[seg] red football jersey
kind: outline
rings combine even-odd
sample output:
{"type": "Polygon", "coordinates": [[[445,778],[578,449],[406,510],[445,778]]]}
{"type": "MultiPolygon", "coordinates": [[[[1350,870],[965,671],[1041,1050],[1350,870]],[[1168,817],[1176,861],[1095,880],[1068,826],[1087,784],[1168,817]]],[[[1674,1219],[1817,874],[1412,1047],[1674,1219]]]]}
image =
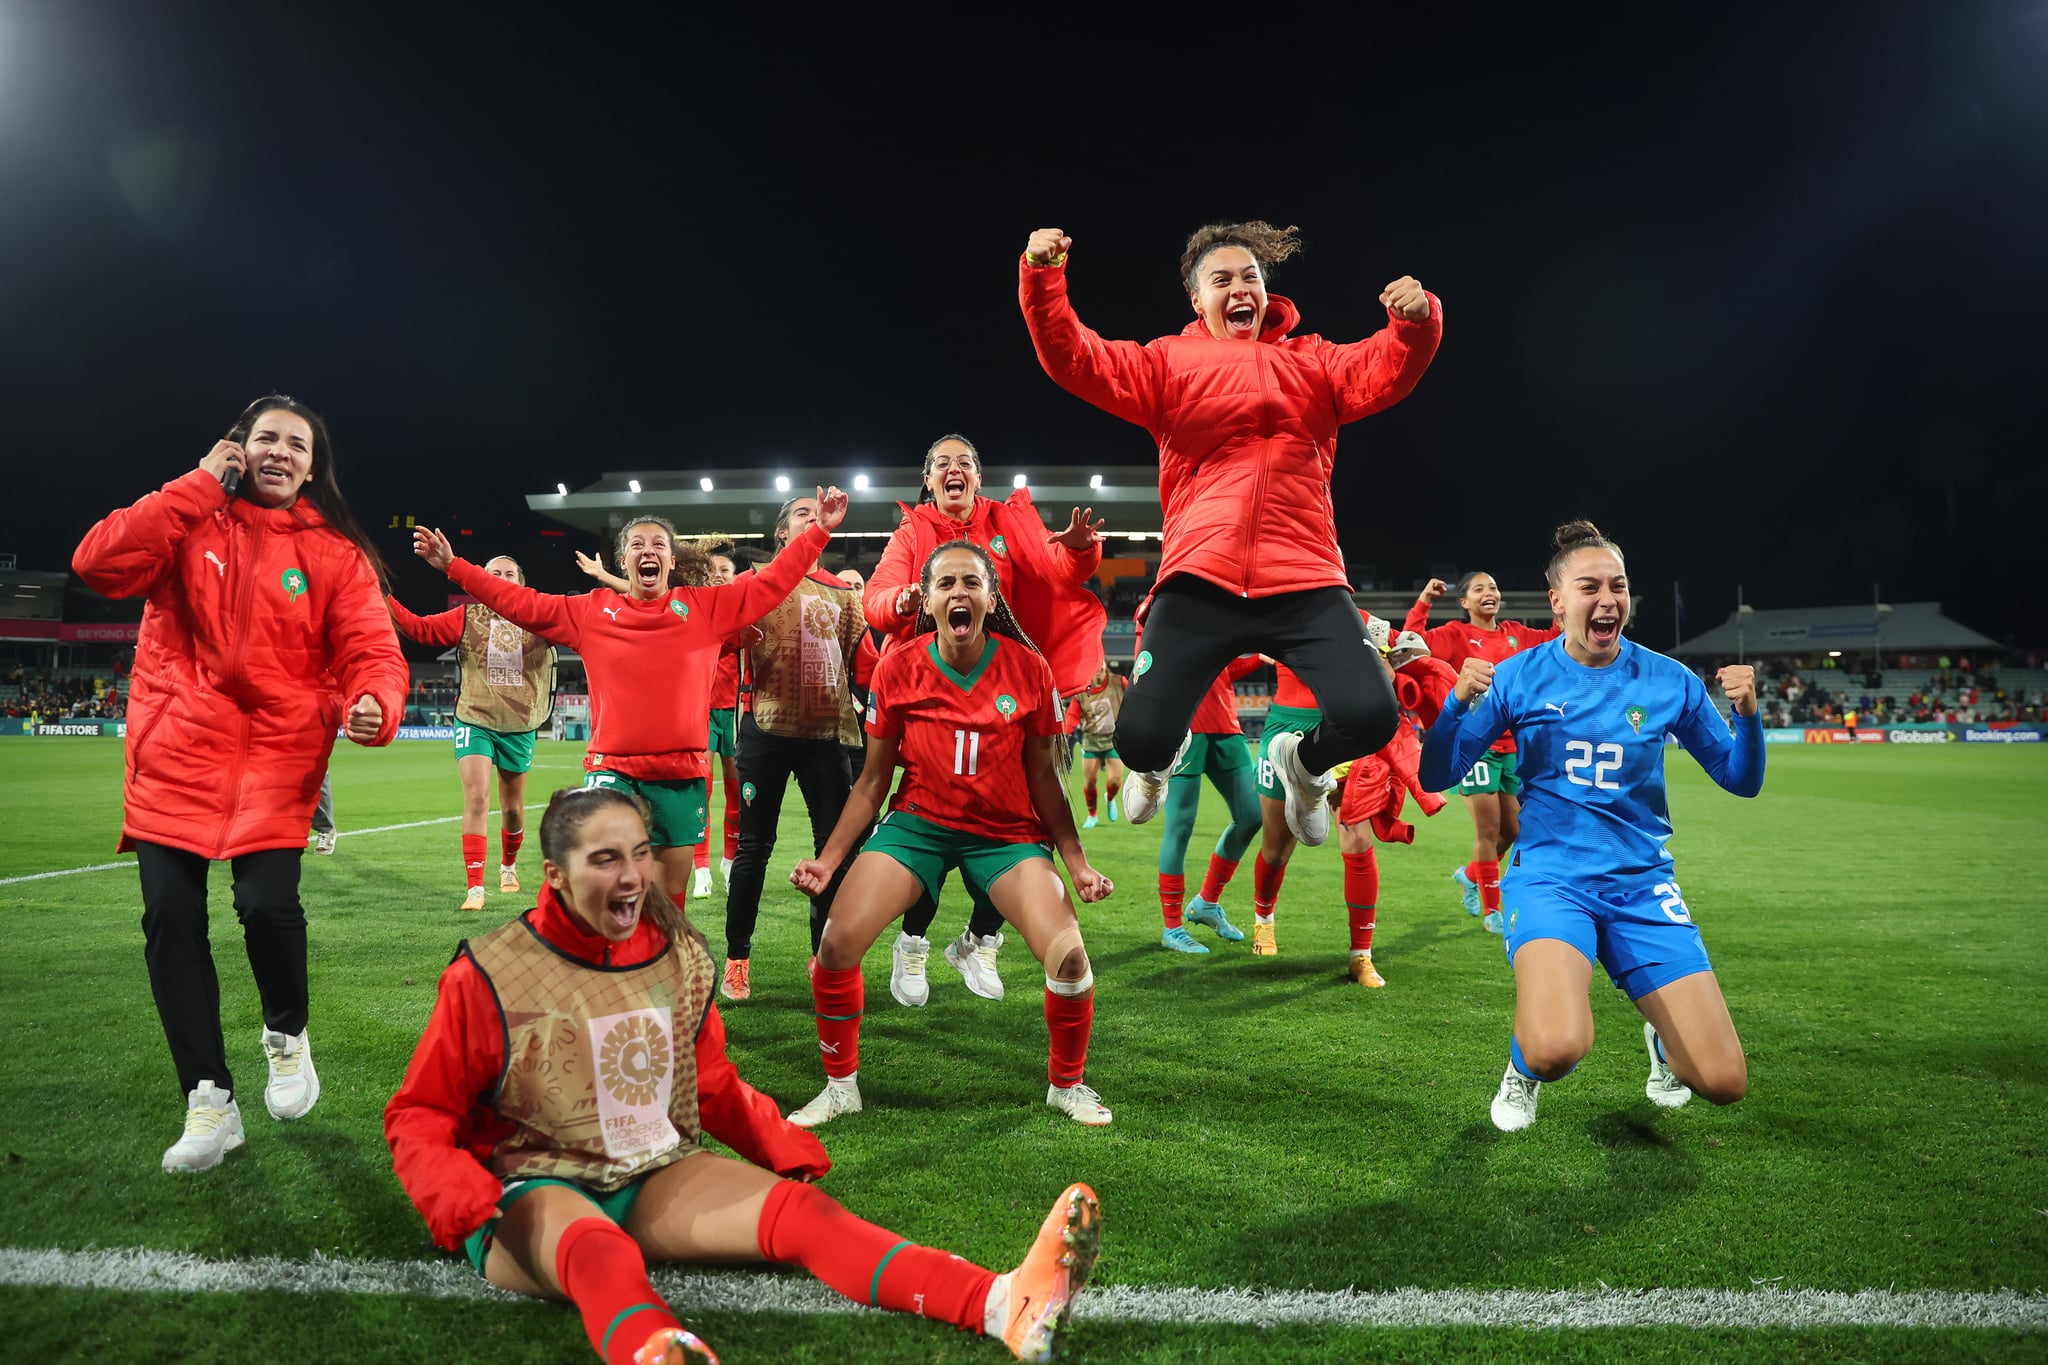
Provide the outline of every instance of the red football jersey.
{"type": "MultiPolygon", "coordinates": [[[[1558,627],[1533,627],[1516,620],[1496,620],[1496,629],[1487,631],[1462,620],[1435,627],[1428,626],[1431,605],[1419,601],[1409,609],[1403,628],[1421,634],[1432,656],[1459,672],[1467,658],[1476,657],[1497,665],[1517,653],[1557,638],[1562,633],[1558,627]]],[[[1496,753],[1511,753],[1517,750],[1512,734],[1504,734],[1490,749],[1496,753]]]]}
{"type": "Polygon", "coordinates": [[[940,660],[933,632],[886,652],[876,667],[865,726],[869,735],[896,738],[902,777],[888,807],[945,827],[998,842],[1046,842],[1048,837],[1031,801],[1024,760],[1027,737],[1059,734],[1051,670],[1043,658],[1014,640],[991,634],[978,665],[967,674],[956,673],[940,660]]]}

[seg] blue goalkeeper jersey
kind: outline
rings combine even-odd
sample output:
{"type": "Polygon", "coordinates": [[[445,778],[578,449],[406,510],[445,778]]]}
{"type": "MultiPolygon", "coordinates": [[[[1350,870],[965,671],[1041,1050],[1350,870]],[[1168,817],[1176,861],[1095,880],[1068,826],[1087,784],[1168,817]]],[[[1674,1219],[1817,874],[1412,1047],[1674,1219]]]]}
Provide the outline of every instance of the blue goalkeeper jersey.
{"type": "Polygon", "coordinates": [[[1616,661],[1600,669],[1572,660],[1561,638],[1512,656],[1497,666],[1490,691],[1469,707],[1450,696],[1425,738],[1419,776],[1424,788],[1440,791],[1453,787],[1504,731],[1512,731],[1520,753],[1521,829],[1508,875],[1611,885],[1671,876],[1670,823],[1664,775],[1665,736],[1672,733],[1718,785],[1740,796],[1754,796],[1761,790],[1765,764],[1761,719],[1736,716],[1733,730],[1713,706],[1704,683],[1683,664],[1623,638],[1616,661]]]}

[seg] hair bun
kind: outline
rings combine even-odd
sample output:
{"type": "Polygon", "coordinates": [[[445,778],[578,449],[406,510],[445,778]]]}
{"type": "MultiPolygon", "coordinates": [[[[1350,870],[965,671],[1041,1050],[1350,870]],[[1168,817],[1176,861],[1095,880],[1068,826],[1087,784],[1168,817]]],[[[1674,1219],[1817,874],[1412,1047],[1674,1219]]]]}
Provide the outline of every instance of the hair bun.
{"type": "Polygon", "coordinates": [[[1555,529],[1552,542],[1558,550],[1570,550],[1587,544],[1605,543],[1605,538],[1594,524],[1588,520],[1580,519],[1564,523],[1555,529]]]}

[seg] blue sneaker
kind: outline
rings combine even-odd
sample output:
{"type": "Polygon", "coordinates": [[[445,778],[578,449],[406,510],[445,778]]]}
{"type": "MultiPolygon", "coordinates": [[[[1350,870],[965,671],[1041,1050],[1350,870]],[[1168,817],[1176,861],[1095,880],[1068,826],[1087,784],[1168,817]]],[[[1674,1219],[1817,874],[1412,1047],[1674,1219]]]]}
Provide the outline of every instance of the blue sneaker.
{"type": "Polygon", "coordinates": [[[1480,887],[1468,875],[1464,867],[1459,867],[1453,874],[1454,880],[1461,889],[1464,908],[1469,915],[1478,916],[1482,914],[1480,887]]]}
{"type": "Polygon", "coordinates": [[[1092,815],[1088,815],[1081,826],[1082,829],[1092,829],[1097,827],[1099,823],[1098,817],[1092,815]]]}
{"type": "Polygon", "coordinates": [[[1504,934],[1503,915],[1499,910],[1485,914],[1482,921],[1483,927],[1489,932],[1495,934],[1504,934]]]}
{"type": "Polygon", "coordinates": [[[1106,803],[1106,813],[1109,823],[1117,823],[1118,813],[1117,801],[1115,797],[1110,797],[1106,803]]]}
{"type": "Polygon", "coordinates": [[[1241,942],[1246,935],[1228,921],[1220,905],[1206,900],[1198,894],[1188,905],[1184,917],[1187,921],[1210,928],[1225,942],[1241,942]]]}
{"type": "Polygon", "coordinates": [[[1209,948],[1193,939],[1185,927],[1177,926],[1163,930],[1161,942],[1164,947],[1178,952],[1199,955],[1209,953],[1209,948]]]}

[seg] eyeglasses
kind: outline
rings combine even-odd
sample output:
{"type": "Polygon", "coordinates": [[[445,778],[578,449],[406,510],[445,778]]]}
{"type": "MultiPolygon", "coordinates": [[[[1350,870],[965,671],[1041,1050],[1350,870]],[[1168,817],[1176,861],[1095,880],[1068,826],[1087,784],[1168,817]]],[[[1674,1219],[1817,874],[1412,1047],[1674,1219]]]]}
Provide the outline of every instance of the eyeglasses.
{"type": "Polygon", "coordinates": [[[938,457],[931,460],[928,466],[928,472],[958,471],[978,472],[978,462],[973,456],[959,456],[957,457],[938,457]]]}

